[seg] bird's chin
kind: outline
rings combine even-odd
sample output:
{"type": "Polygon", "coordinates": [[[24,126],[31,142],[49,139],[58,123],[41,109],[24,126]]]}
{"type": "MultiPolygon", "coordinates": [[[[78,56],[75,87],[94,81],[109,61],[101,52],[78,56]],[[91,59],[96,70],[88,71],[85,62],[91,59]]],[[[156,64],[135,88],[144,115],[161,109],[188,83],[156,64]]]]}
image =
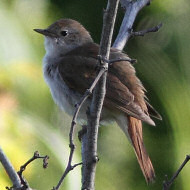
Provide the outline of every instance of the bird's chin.
{"type": "Polygon", "coordinates": [[[55,38],[47,37],[45,37],[44,46],[45,44],[46,55],[49,57],[56,57],[60,55],[62,51],[62,46],[56,41],[59,41],[55,38]]]}

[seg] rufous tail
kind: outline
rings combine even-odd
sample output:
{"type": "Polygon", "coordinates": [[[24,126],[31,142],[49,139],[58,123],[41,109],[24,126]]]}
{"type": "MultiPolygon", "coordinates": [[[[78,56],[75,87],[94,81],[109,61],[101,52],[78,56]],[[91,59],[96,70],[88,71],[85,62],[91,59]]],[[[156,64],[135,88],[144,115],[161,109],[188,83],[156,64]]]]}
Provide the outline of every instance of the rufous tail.
{"type": "Polygon", "coordinates": [[[129,123],[128,130],[129,136],[130,138],[135,151],[137,158],[139,164],[145,178],[147,182],[148,183],[153,182],[155,177],[155,174],[153,166],[146,150],[143,142],[142,129],[142,122],[139,120],[130,116],[128,116],[129,123]]]}

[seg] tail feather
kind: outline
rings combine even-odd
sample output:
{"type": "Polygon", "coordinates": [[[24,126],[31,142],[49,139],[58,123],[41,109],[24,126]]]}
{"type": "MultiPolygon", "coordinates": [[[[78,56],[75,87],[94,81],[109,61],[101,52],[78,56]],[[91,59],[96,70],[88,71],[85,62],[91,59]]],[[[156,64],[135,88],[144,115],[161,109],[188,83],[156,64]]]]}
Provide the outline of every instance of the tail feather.
{"type": "Polygon", "coordinates": [[[129,122],[128,131],[129,136],[135,151],[140,167],[147,182],[148,183],[153,182],[155,177],[155,174],[153,166],[146,150],[143,142],[142,129],[142,122],[139,120],[130,116],[128,118],[129,122]]]}

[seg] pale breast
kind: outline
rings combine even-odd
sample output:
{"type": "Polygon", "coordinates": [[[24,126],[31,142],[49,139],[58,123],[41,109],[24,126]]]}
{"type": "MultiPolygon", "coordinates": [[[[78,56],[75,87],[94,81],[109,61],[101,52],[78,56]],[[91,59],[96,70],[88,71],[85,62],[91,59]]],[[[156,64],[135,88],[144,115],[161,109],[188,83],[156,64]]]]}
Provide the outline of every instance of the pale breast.
{"type": "MultiPolygon", "coordinates": [[[[59,74],[57,65],[46,61],[47,59],[48,58],[44,58],[44,64],[43,68],[44,76],[45,80],[49,87],[54,101],[58,106],[68,114],[72,116],[73,116],[75,109],[75,104],[79,102],[82,97],[79,93],[75,92],[67,86],[59,74]]],[[[79,117],[80,123],[85,123],[86,119],[86,109],[89,103],[89,100],[82,108],[80,112],[79,117]]]]}

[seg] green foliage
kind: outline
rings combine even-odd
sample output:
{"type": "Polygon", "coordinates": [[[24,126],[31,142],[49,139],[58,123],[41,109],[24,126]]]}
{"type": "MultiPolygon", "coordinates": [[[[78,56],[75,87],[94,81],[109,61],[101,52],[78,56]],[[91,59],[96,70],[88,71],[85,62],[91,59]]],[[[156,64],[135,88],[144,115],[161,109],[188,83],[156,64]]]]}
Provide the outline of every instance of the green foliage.
{"type": "MultiPolygon", "coordinates": [[[[68,156],[68,132],[71,119],[63,113],[60,113],[53,102],[48,88],[43,79],[41,65],[44,50],[42,37],[33,32],[32,28],[44,28],[57,19],[62,17],[75,19],[81,22],[91,33],[95,41],[99,42],[101,31],[103,9],[106,5],[106,1],[99,0],[90,2],[86,0],[76,1],[54,1],[36,0],[32,1],[18,0],[10,1],[1,0],[0,13],[1,30],[0,43],[0,144],[12,162],[16,169],[32,156],[33,152],[38,149],[41,154],[46,154],[50,156],[49,168],[44,171],[41,166],[41,161],[36,161],[24,172],[25,176],[33,188],[40,190],[49,189],[56,184],[65,166],[68,156]]],[[[189,135],[190,131],[189,123],[190,113],[190,89],[189,42],[190,44],[189,33],[190,6],[187,0],[173,2],[172,0],[163,1],[159,0],[152,2],[150,6],[142,10],[136,21],[134,30],[140,30],[151,27],[162,21],[165,26],[157,33],[149,34],[144,37],[131,38],[125,50],[131,58],[139,60],[135,66],[137,73],[147,90],[147,94],[151,103],[162,115],[164,121],[156,121],[156,128],[144,124],[144,133],[145,143],[155,168],[157,177],[154,184],[147,186],[139,167],[132,149],[122,132],[114,125],[106,127],[101,127],[99,139],[99,154],[100,160],[97,170],[97,190],[137,189],[161,189],[165,174],[172,175],[190,151],[189,135]]],[[[190,168],[188,164],[172,186],[173,190],[184,189],[189,189],[190,168]]],[[[64,189],[80,189],[80,167],[68,174],[64,189]]],[[[1,165],[0,168],[0,189],[4,189],[10,182],[1,165]]],[[[76,140],[78,144],[75,161],[80,161],[80,143],[76,140]]],[[[120,22],[123,14],[119,14],[118,22],[120,22]]],[[[115,31],[119,29],[118,23],[115,31]]]]}

